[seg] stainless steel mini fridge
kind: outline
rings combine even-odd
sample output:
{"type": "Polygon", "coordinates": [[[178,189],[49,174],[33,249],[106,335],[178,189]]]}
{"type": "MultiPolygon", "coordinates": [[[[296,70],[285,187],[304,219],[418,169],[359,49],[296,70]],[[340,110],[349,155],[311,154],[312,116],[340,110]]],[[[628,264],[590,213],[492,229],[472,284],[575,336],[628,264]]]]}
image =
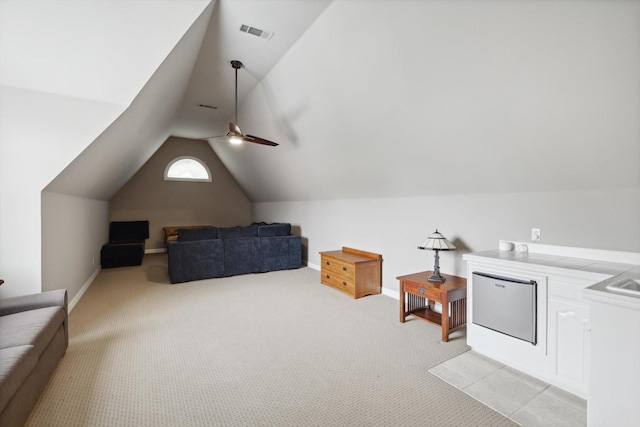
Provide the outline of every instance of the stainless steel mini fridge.
{"type": "Polygon", "coordinates": [[[474,271],[472,287],[472,323],[537,345],[537,333],[536,329],[537,321],[537,283],[532,280],[528,281],[498,276],[474,271]]]}

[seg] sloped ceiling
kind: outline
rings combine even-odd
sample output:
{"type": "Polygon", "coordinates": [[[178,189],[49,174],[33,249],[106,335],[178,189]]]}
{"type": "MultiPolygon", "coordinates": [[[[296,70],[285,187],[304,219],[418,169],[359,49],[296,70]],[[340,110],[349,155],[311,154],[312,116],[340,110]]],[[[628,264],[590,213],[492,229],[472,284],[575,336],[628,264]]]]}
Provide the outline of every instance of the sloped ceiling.
{"type": "MultiPolygon", "coordinates": [[[[3,169],[21,171],[23,155],[35,155],[31,165],[38,171],[37,194],[44,190],[107,201],[130,178],[165,140],[180,104],[211,15],[213,4],[210,0],[116,2],[105,0],[77,1],[73,0],[25,1],[3,0],[0,4],[0,57],[3,100],[2,118],[2,150],[5,154],[3,169]],[[7,153],[13,156],[13,161],[6,159],[7,153]]],[[[27,194],[32,190],[24,179],[21,192],[27,194]]]]}
{"type": "Polygon", "coordinates": [[[447,194],[596,189],[640,187],[640,96],[640,1],[479,1],[257,0],[197,2],[210,5],[178,47],[168,41],[182,25],[164,32],[167,20],[183,23],[193,17],[192,8],[177,8],[174,2],[46,1],[30,2],[3,0],[2,4],[19,4],[22,11],[33,7],[33,20],[6,19],[2,20],[2,85],[97,100],[127,111],[81,154],[46,188],[51,191],[108,201],[169,135],[191,138],[222,134],[234,114],[232,58],[242,60],[246,67],[239,72],[239,122],[245,132],[280,142],[276,149],[251,144],[238,147],[212,140],[211,145],[252,201],[369,198],[447,194]],[[270,41],[239,32],[242,23],[276,33],[270,41]],[[37,48],[46,35],[56,40],[57,50],[37,48]],[[26,46],[41,54],[24,56],[26,46]],[[200,103],[216,106],[216,110],[198,108],[200,103]],[[33,70],[47,70],[45,78],[33,70]]]}
{"type": "MultiPolygon", "coordinates": [[[[226,133],[229,122],[235,115],[234,94],[235,74],[230,64],[230,60],[239,60],[244,63],[246,68],[238,76],[238,98],[243,99],[275,65],[298,40],[332,1],[330,0],[314,0],[310,1],[290,0],[218,0],[216,5],[178,115],[172,129],[172,135],[190,138],[199,138],[226,133]],[[269,32],[273,35],[269,40],[239,31],[242,23],[269,32]],[[201,108],[200,104],[215,106],[215,109],[201,108]]],[[[240,125],[244,117],[239,117],[240,125]]]]}
{"type": "Polygon", "coordinates": [[[129,105],[155,72],[158,66],[169,54],[179,38],[210,1],[204,0],[185,2],[171,1],[50,0],[44,1],[2,0],[0,55],[1,61],[0,78],[3,85],[120,105],[129,105]]]}
{"type": "MultiPolygon", "coordinates": [[[[188,137],[201,137],[222,132],[234,111],[234,76],[229,60],[249,58],[254,75],[249,80],[241,75],[240,97],[248,93],[298,39],[330,2],[326,0],[303,1],[280,0],[225,0],[112,2],[108,0],[64,0],[27,2],[2,0],[2,64],[2,85],[86,100],[93,105],[106,105],[123,112],[95,140],[65,141],[64,130],[59,137],[65,147],[64,168],[49,167],[59,172],[44,190],[87,198],[109,200],[171,134],[188,137]],[[273,27],[278,30],[269,41],[239,31],[241,22],[265,29],[273,27]],[[198,104],[216,105],[216,110],[199,108],[198,104]],[[201,11],[207,8],[194,23],[194,10],[201,11]],[[190,27],[180,40],[175,33],[190,27]]],[[[52,120],[62,112],[54,111],[52,120]]]]}
{"type": "MultiPolygon", "coordinates": [[[[349,1],[333,1],[263,80],[252,67],[253,56],[239,57],[246,64],[240,85],[258,83],[247,96],[242,96],[239,114],[243,130],[281,143],[275,148],[248,144],[238,147],[212,141],[212,147],[253,201],[368,198],[454,194],[577,190],[640,187],[640,96],[640,2],[610,1],[505,2],[501,1],[349,1]]],[[[197,83],[193,78],[187,93],[194,93],[197,83]]],[[[278,26],[263,23],[269,29],[278,33],[278,26]]]]}
{"type": "Polygon", "coordinates": [[[164,142],[169,136],[172,123],[178,111],[204,34],[209,21],[211,7],[208,12],[200,16],[159,67],[123,114],[115,121],[48,185],[44,190],[94,199],[110,200],[117,192],[142,166],[164,142]]]}
{"type": "Polygon", "coordinates": [[[211,4],[193,24],[158,67],[124,112],[94,141],[47,186],[44,190],[94,199],[110,200],[117,192],[154,153],[169,136],[171,125],[178,111],[205,32],[209,22],[213,6],[211,4]]]}

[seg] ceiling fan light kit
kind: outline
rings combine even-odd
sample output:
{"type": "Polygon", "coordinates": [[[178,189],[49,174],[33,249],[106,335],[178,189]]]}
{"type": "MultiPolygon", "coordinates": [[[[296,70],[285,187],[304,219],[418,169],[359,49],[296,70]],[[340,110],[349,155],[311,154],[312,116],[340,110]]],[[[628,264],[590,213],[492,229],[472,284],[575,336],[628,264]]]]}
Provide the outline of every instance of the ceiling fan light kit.
{"type": "MultiPolygon", "coordinates": [[[[238,125],[237,115],[238,113],[237,101],[238,85],[238,78],[237,71],[244,66],[240,60],[232,60],[231,65],[235,72],[235,123],[231,122],[229,124],[229,131],[225,136],[229,142],[235,145],[238,145],[245,141],[269,146],[278,146],[279,144],[269,140],[251,135],[244,135],[238,125]]],[[[208,137],[203,139],[219,138],[219,135],[214,137],[208,137]]]]}

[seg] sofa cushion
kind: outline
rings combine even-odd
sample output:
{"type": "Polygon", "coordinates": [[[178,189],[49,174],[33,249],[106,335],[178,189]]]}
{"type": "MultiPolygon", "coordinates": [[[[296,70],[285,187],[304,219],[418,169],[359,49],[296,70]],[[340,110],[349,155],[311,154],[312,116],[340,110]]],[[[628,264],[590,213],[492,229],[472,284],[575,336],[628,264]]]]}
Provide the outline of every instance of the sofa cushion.
{"type": "Polygon", "coordinates": [[[244,238],[237,238],[224,240],[224,275],[229,276],[259,272],[259,257],[260,239],[257,237],[246,237],[244,238]]]}
{"type": "Polygon", "coordinates": [[[178,241],[182,242],[191,241],[218,239],[217,227],[203,227],[201,228],[187,229],[178,229],[178,241]]]}
{"type": "Polygon", "coordinates": [[[0,412],[4,409],[32,371],[38,362],[38,356],[35,347],[30,345],[12,347],[0,349],[0,412]]]}
{"type": "Polygon", "coordinates": [[[28,345],[34,345],[38,357],[41,355],[60,327],[65,319],[65,312],[63,307],[56,306],[54,307],[47,307],[6,315],[0,317],[0,348],[2,349],[19,346],[28,345]]]}
{"type": "Polygon", "coordinates": [[[274,224],[259,226],[258,229],[258,237],[265,237],[286,236],[290,235],[290,231],[291,227],[289,223],[274,223],[274,224]]]}
{"type": "Polygon", "coordinates": [[[253,225],[242,227],[240,226],[236,227],[218,228],[218,237],[222,239],[238,238],[249,237],[258,237],[258,225],[253,225]]]}

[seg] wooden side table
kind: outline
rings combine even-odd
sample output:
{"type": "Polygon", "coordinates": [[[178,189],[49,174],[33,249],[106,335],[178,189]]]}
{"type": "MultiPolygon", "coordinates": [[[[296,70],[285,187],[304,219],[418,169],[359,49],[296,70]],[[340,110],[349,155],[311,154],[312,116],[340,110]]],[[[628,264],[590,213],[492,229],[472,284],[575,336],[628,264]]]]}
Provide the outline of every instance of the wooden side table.
{"type": "Polygon", "coordinates": [[[466,293],[467,283],[465,278],[448,275],[443,275],[446,279],[445,283],[429,282],[428,277],[433,274],[432,270],[398,277],[400,284],[400,322],[404,323],[407,315],[413,315],[424,320],[441,326],[442,332],[442,341],[447,342],[450,333],[460,328],[466,324],[466,293]],[[431,301],[440,303],[442,307],[442,313],[435,312],[431,305],[431,301]]]}

